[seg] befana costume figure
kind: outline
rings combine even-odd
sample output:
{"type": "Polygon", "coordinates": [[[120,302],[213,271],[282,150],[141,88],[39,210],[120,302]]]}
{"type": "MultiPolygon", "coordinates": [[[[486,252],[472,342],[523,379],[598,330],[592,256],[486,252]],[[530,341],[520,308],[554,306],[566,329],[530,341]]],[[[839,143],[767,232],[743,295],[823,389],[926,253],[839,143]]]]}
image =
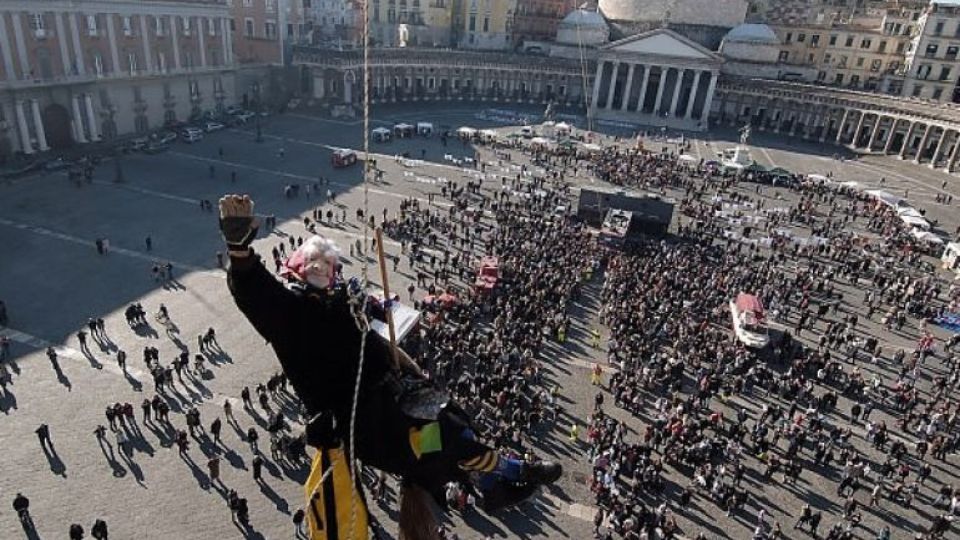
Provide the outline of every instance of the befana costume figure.
{"type": "Polygon", "coordinates": [[[271,344],[283,369],[308,414],[307,443],[317,449],[306,488],[308,522],[312,540],[367,537],[367,509],[354,481],[359,482],[359,471],[350,474],[352,452],[365,465],[393,474],[431,494],[441,507],[445,505],[444,486],[451,481],[461,482],[474,492],[483,511],[492,512],[528,499],[542,485],[553,483],[562,475],[561,465],[547,461],[529,462],[505,457],[480,441],[465,410],[415,370],[408,358],[399,368],[394,365],[390,344],[365,324],[368,318],[384,318],[384,306],[372,302],[356,280],[344,281],[338,275],[338,250],[334,242],[316,235],[307,240],[286,262],[279,281],[265,267],[250,246],[260,225],[254,215],[254,203],[248,196],[228,195],[220,199],[220,225],[230,258],[228,285],[237,305],[257,331],[271,344]],[[351,421],[363,340],[363,365],[351,435],[351,421]]]}

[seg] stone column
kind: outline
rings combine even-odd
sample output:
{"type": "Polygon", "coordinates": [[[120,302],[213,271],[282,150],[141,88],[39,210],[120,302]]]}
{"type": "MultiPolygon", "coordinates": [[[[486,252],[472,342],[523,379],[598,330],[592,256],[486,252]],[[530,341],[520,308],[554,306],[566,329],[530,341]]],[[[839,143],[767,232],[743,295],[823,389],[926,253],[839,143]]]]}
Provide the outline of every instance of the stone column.
{"type": "Polygon", "coordinates": [[[873,129],[869,140],[867,146],[867,152],[872,152],[874,144],[879,133],[879,129],[882,122],[883,117],[881,115],[877,115],[873,129]]]}
{"type": "Polygon", "coordinates": [[[957,132],[954,145],[947,163],[945,169],[945,171],[949,173],[953,172],[957,160],[960,153],[960,132],[957,132]]]}
{"type": "Polygon", "coordinates": [[[654,115],[659,115],[660,109],[661,109],[663,93],[667,75],[669,68],[661,66],[660,68],[661,70],[660,79],[657,90],[653,112],[654,115]]]}
{"type": "Polygon", "coordinates": [[[848,120],[850,109],[844,109],[843,115],[838,127],[838,132],[835,140],[836,144],[841,144],[843,138],[846,121],[848,120]]]}
{"type": "Polygon", "coordinates": [[[84,98],[90,135],[91,141],[99,141],[101,138],[99,134],[98,124],[93,105],[91,94],[84,94],[84,98]]]}
{"type": "Polygon", "coordinates": [[[57,34],[64,75],[69,76],[73,74],[70,55],[68,49],[68,41],[66,38],[67,34],[65,30],[65,26],[63,20],[64,13],[57,12],[53,12],[55,30],[57,34]]]}
{"type": "Polygon", "coordinates": [[[705,126],[708,125],[710,112],[711,112],[712,102],[715,94],[715,90],[718,78],[718,72],[712,70],[710,73],[710,82],[709,82],[703,108],[700,119],[704,124],[705,126]]]}
{"type": "Polygon", "coordinates": [[[918,147],[916,155],[914,159],[914,163],[919,164],[921,159],[922,154],[926,148],[927,145],[934,126],[932,124],[928,124],[923,136],[918,147]]]}
{"type": "Polygon", "coordinates": [[[899,123],[899,118],[893,118],[891,127],[884,145],[883,152],[884,155],[887,155],[890,151],[896,132],[897,127],[899,123]]]}
{"type": "Polygon", "coordinates": [[[930,168],[935,168],[941,157],[941,153],[948,133],[946,129],[943,129],[931,161],[929,165],[930,168]]]}
{"type": "MultiPolygon", "coordinates": [[[[19,11],[10,11],[11,22],[14,32],[14,37],[21,78],[25,80],[31,78],[31,73],[32,69],[29,61],[28,52],[25,43],[23,31],[23,26],[19,11]]],[[[28,143],[27,148],[30,148],[28,143]]]]}
{"type": "Polygon", "coordinates": [[[13,62],[12,49],[10,38],[7,32],[6,14],[0,13],[0,56],[1,54],[4,67],[4,71],[8,80],[16,80],[16,75],[13,62]]]}
{"type": "Polygon", "coordinates": [[[223,65],[229,67],[231,65],[228,34],[229,24],[229,20],[225,18],[220,18],[221,36],[222,46],[223,54],[222,52],[223,65]]]}
{"type": "Polygon", "coordinates": [[[21,142],[21,150],[26,154],[33,154],[34,150],[32,146],[28,129],[25,113],[23,108],[24,102],[19,100],[15,104],[15,108],[19,133],[21,142]]]}
{"type": "Polygon", "coordinates": [[[598,108],[599,102],[598,104],[600,88],[601,84],[604,65],[606,62],[602,60],[598,61],[593,90],[591,104],[594,109],[598,108]]]}
{"type": "Polygon", "coordinates": [[[81,46],[77,16],[77,12],[74,12],[69,14],[69,22],[72,35],[72,40],[74,52],[74,58],[76,65],[77,73],[81,75],[85,74],[85,69],[83,53],[81,46]]]}
{"type": "MultiPolygon", "coordinates": [[[[204,21],[207,20],[203,17],[198,17],[196,20],[196,30],[197,32],[200,55],[201,68],[207,68],[207,63],[206,54],[205,35],[206,31],[204,27],[205,26],[204,21]]],[[[283,10],[283,2],[278,2],[281,4],[277,9],[283,10]]],[[[285,28],[281,31],[285,33],[285,28]]],[[[281,51],[281,59],[283,53],[281,51]]]]}
{"type": "Polygon", "coordinates": [[[143,70],[148,73],[153,72],[152,64],[153,60],[150,45],[149,33],[146,20],[147,16],[142,14],[137,17],[139,17],[142,46],[144,57],[143,70]]]}
{"type": "Polygon", "coordinates": [[[174,71],[179,71],[181,68],[181,60],[179,44],[179,32],[177,26],[177,16],[169,16],[171,38],[174,60],[174,71]]]}
{"type": "Polygon", "coordinates": [[[801,120],[802,114],[800,111],[796,111],[793,118],[791,122],[791,128],[789,134],[791,136],[796,136],[796,131],[801,120]]]}
{"type": "Polygon", "coordinates": [[[819,113],[811,112],[807,114],[804,126],[802,138],[806,140],[810,137],[816,124],[819,120],[819,113]]]}
{"type": "Polygon", "coordinates": [[[38,101],[37,99],[31,100],[31,105],[35,131],[39,151],[43,152],[49,150],[46,138],[38,101]]]}
{"type": "Polygon", "coordinates": [[[114,21],[117,15],[111,14],[106,14],[106,20],[108,37],[110,45],[110,50],[112,65],[112,69],[111,74],[118,77],[122,70],[120,63],[114,21]]]}
{"type": "Polygon", "coordinates": [[[898,159],[905,159],[907,153],[910,148],[910,145],[914,130],[917,125],[917,122],[910,122],[908,129],[904,137],[902,145],[898,155],[898,159]]]}
{"type": "Polygon", "coordinates": [[[674,89],[670,107],[670,117],[675,117],[679,99],[680,95],[682,89],[683,79],[686,69],[679,69],[677,75],[674,89]]]}
{"type": "Polygon", "coordinates": [[[623,96],[621,110],[628,112],[630,111],[630,100],[635,72],[636,64],[630,63],[629,66],[627,76],[627,80],[623,96]]]}
{"type": "Polygon", "coordinates": [[[781,108],[776,110],[777,114],[773,115],[776,119],[774,126],[773,133],[779,133],[783,122],[785,110],[781,108]]]}
{"type": "Polygon", "coordinates": [[[694,76],[690,94],[686,108],[685,114],[685,118],[689,120],[693,118],[693,112],[702,72],[701,70],[696,70],[694,76]]]}
{"type": "Polygon", "coordinates": [[[614,61],[611,73],[609,86],[605,105],[605,109],[609,110],[613,110],[613,102],[620,64],[620,61],[614,61]]]}
{"type": "Polygon", "coordinates": [[[84,129],[79,101],[79,96],[72,96],[72,105],[74,129],[75,138],[77,143],[86,143],[87,141],[85,134],[84,129]]]}
{"type": "Polygon", "coordinates": [[[856,125],[853,135],[853,137],[849,145],[851,149],[856,149],[861,131],[863,127],[867,113],[863,111],[860,111],[860,117],[856,125]]]}
{"type": "Polygon", "coordinates": [[[648,64],[643,66],[644,72],[641,87],[637,109],[637,113],[643,113],[645,99],[647,91],[649,81],[649,77],[652,66],[648,64]]]}

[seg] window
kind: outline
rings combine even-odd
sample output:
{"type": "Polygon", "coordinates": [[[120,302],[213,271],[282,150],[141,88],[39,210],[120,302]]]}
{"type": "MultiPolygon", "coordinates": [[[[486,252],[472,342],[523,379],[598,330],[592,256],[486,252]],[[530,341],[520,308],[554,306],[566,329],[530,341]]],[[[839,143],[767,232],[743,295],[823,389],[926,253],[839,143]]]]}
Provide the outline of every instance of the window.
{"type": "Polygon", "coordinates": [[[871,62],[870,71],[874,72],[878,72],[880,69],[882,65],[882,61],[878,59],[876,59],[871,62]]]}
{"type": "Polygon", "coordinates": [[[487,16],[488,17],[484,17],[483,26],[483,32],[489,32],[489,17],[487,16]]]}
{"type": "Polygon", "coordinates": [[[844,75],[841,73],[837,73],[835,76],[834,83],[838,85],[842,84],[843,83],[844,75]]]}
{"type": "Polygon", "coordinates": [[[943,20],[938,20],[935,25],[933,32],[934,36],[940,36],[942,33],[945,25],[945,21],[943,20]]]}
{"type": "Polygon", "coordinates": [[[857,58],[856,65],[859,69],[859,67],[863,67],[865,59],[861,57],[862,58],[857,58]]]}
{"type": "Polygon", "coordinates": [[[805,42],[806,38],[806,34],[804,33],[798,33],[797,38],[797,42],[801,43],[805,42]]]}
{"type": "Polygon", "coordinates": [[[861,40],[860,48],[863,49],[868,49],[871,47],[872,43],[873,42],[869,39],[865,38],[861,40]]]}
{"type": "Polygon", "coordinates": [[[469,18],[469,21],[468,30],[472,32],[476,30],[476,16],[475,14],[471,14],[469,18]]]}
{"type": "Polygon", "coordinates": [[[123,35],[129,37],[134,35],[133,25],[132,24],[132,20],[130,16],[123,16],[121,20],[121,24],[123,29],[123,35]]]}
{"type": "Polygon", "coordinates": [[[938,100],[942,97],[943,89],[941,88],[935,88],[932,93],[932,99],[937,100],[938,100]]]}
{"type": "Polygon", "coordinates": [[[191,19],[188,17],[182,17],[181,20],[182,21],[183,33],[184,36],[191,36],[191,19]]]}
{"type": "Polygon", "coordinates": [[[236,24],[234,19],[230,17],[229,22],[229,26],[230,32],[235,32],[236,30],[236,24]]]}
{"type": "Polygon", "coordinates": [[[837,41],[837,35],[831,35],[829,38],[829,45],[831,46],[835,46],[837,41]]]}
{"type": "Polygon", "coordinates": [[[789,57],[789,51],[780,51],[778,60],[781,62],[785,62],[788,61],[789,57]]]}
{"type": "Polygon", "coordinates": [[[952,70],[950,66],[942,66],[939,78],[940,81],[949,81],[951,73],[952,70]]]}
{"type": "Polygon", "coordinates": [[[925,53],[925,57],[931,58],[935,56],[938,50],[938,44],[934,43],[931,43],[927,45],[925,53]]]}
{"type": "Polygon", "coordinates": [[[287,36],[290,38],[294,37],[295,33],[295,29],[294,24],[288,22],[287,27],[287,36]]]}
{"type": "Polygon", "coordinates": [[[277,39],[277,31],[276,22],[272,21],[266,21],[264,24],[264,34],[266,38],[271,39],[277,39]]]}
{"type": "Polygon", "coordinates": [[[921,64],[917,69],[917,78],[923,80],[928,79],[932,68],[931,64],[921,64]]]}
{"type": "Polygon", "coordinates": [[[815,34],[811,36],[810,43],[810,47],[814,48],[818,47],[820,38],[820,34],[815,34]]]}
{"type": "Polygon", "coordinates": [[[838,63],[838,68],[842,69],[846,68],[848,57],[843,55],[842,54],[839,58],[838,63]]]}
{"type": "Polygon", "coordinates": [[[792,32],[788,32],[785,36],[784,42],[787,43],[787,44],[792,42],[793,35],[792,32]]]}
{"type": "Polygon", "coordinates": [[[251,18],[246,18],[244,22],[245,28],[244,36],[249,37],[254,37],[255,35],[254,24],[254,20],[251,18]]]}
{"type": "Polygon", "coordinates": [[[886,49],[887,43],[886,41],[880,41],[878,47],[878,53],[884,53],[886,49]]]}
{"type": "Polygon", "coordinates": [[[859,75],[852,75],[850,79],[850,86],[856,86],[859,82],[859,75]]]}
{"type": "Polygon", "coordinates": [[[814,56],[816,56],[812,53],[809,53],[807,62],[811,65],[814,61],[814,56]]]}
{"type": "Polygon", "coordinates": [[[131,75],[136,74],[138,67],[138,61],[136,53],[130,50],[127,55],[128,67],[131,75]]]}
{"type": "Polygon", "coordinates": [[[93,50],[90,54],[94,71],[97,76],[103,76],[104,72],[103,60],[102,56],[99,51],[93,50]]]}
{"type": "Polygon", "coordinates": [[[959,50],[958,46],[953,45],[947,47],[945,55],[945,59],[952,60],[956,59],[959,50]]]}
{"type": "Polygon", "coordinates": [[[896,47],[896,51],[899,55],[904,53],[905,46],[905,42],[899,42],[896,47]]]}
{"type": "Polygon", "coordinates": [[[268,13],[274,13],[275,11],[275,0],[264,0],[265,8],[265,12],[268,13]]]}
{"type": "Polygon", "coordinates": [[[826,72],[824,71],[819,71],[817,77],[817,81],[822,81],[824,80],[826,76],[826,72]]]}
{"type": "Polygon", "coordinates": [[[97,36],[98,34],[97,15],[87,15],[86,20],[88,35],[91,36],[97,36]]]}
{"type": "Polygon", "coordinates": [[[912,89],[911,95],[916,98],[920,97],[920,96],[922,92],[922,85],[914,85],[912,89]]]}
{"type": "Polygon", "coordinates": [[[824,58],[823,60],[824,64],[829,64],[832,58],[832,54],[828,53],[825,53],[824,58]]]}
{"type": "Polygon", "coordinates": [[[165,35],[165,29],[166,25],[164,17],[154,16],[155,33],[157,37],[161,37],[165,35]]]}
{"type": "Polygon", "coordinates": [[[214,21],[211,17],[206,20],[208,27],[208,34],[211,36],[216,36],[216,26],[214,21]]]}
{"type": "Polygon", "coordinates": [[[848,36],[846,39],[845,43],[845,47],[849,47],[847,48],[853,47],[853,44],[854,40],[853,36],[848,36]]]}

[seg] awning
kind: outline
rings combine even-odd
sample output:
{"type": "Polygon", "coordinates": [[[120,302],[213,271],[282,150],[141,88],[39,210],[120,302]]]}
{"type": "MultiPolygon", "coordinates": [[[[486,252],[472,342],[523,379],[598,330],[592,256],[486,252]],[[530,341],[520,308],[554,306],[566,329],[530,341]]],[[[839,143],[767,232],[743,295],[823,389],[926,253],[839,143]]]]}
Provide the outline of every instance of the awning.
{"type": "Polygon", "coordinates": [[[767,168],[762,165],[755,161],[743,169],[747,172],[756,172],[758,173],[767,172],[767,168]]]}
{"type": "Polygon", "coordinates": [[[900,218],[908,226],[924,230],[924,231],[929,230],[930,226],[929,222],[923,218],[919,218],[914,216],[908,215],[901,215],[900,218]]]}
{"type": "Polygon", "coordinates": [[[373,128],[372,133],[376,134],[387,135],[391,134],[391,130],[383,127],[373,128]]]}
{"type": "Polygon", "coordinates": [[[867,190],[866,194],[891,207],[895,207],[901,203],[904,199],[882,190],[867,190]]]}
{"type": "Polygon", "coordinates": [[[915,228],[911,230],[911,235],[918,240],[928,243],[937,244],[943,244],[944,240],[937,235],[931,232],[915,228]]]}
{"type": "Polygon", "coordinates": [[[791,176],[792,174],[791,172],[781,167],[774,167],[768,171],[769,174],[780,177],[791,176]]]}

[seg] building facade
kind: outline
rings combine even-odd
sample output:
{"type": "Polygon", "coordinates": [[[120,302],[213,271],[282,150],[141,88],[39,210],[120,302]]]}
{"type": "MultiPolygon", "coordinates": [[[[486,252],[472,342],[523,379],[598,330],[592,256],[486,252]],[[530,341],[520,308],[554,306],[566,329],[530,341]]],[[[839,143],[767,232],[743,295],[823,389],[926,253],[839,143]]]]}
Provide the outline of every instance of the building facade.
{"type": "Polygon", "coordinates": [[[233,103],[235,64],[228,8],[224,2],[177,0],[131,2],[115,0],[91,0],[83,2],[64,0],[7,0],[0,4],[0,83],[5,91],[0,98],[0,157],[68,148],[74,144],[100,141],[125,133],[143,132],[233,103]]]}
{"type": "Polygon", "coordinates": [[[960,53],[960,2],[953,0],[932,0],[928,7],[919,18],[907,51],[905,61],[903,92],[904,96],[942,102],[960,102],[960,53]]]}
{"type": "Polygon", "coordinates": [[[577,0],[517,0],[516,10],[512,27],[512,35],[511,40],[514,45],[519,45],[526,41],[551,41],[557,34],[559,23],[578,6],[577,0]]]}
{"type": "Polygon", "coordinates": [[[513,23],[518,0],[457,0],[454,4],[454,15],[453,20],[454,42],[461,48],[479,50],[507,50],[512,48],[513,23]]]}

